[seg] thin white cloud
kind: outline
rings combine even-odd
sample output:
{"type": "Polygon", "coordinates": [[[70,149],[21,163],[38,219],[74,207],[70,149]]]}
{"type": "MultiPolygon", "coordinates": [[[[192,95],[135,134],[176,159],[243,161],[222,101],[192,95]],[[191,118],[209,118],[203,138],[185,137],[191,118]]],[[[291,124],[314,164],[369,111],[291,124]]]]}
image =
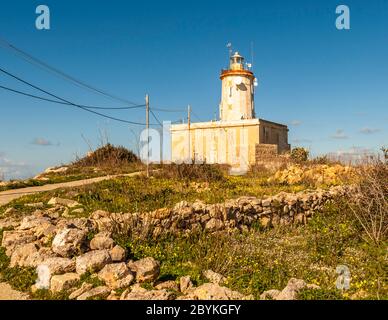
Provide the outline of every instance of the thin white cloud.
{"type": "MultiPolygon", "coordinates": [[[[55,144],[48,140],[44,138],[36,138],[30,143],[32,144],[42,146],[51,146],[55,145],[55,144]]],[[[60,145],[58,144],[60,143],[56,144],[56,145],[60,145]]]]}
{"type": "Polygon", "coordinates": [[[362,128],[359,132],[363,134],[372,134],[380,132],[380,129],[375,128],[371,128],[365,127],[363,128],[362,128]]]}
{"type": "Polygon", "coordinates": [[[303,123],[299,120],[293,120],[289,123],[293,126],[299,126],[303,123]]]}
{"type": "Polygon", "coordinates": [[[338,129],[335,134],[334,134],[330,137],[333,139],[347,139],[349,138],[344,132],[342,129],[338,129]]]}

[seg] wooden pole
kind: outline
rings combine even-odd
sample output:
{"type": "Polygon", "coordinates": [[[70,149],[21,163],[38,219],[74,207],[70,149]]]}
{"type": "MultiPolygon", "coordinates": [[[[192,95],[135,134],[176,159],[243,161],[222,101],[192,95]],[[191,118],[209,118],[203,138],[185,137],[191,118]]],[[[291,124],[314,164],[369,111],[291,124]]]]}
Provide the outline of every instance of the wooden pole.
{"type": "Polygon", "coordinates": [[[146,125],[147,143],[147,156],[146,169],[147,179],[149,176],[149,139],[149,96],[147,93],[145,98],[146,108],[146,125]]]}
{"type": "Polygon", "coordinates": [[[190,133],[191,117],[191,107],[192,106],[188,105],[188,118],[187,116],[188,122],[188,150],[189,158],[190,164],[192,159],[191,156],[191,137],[190,133]]]}

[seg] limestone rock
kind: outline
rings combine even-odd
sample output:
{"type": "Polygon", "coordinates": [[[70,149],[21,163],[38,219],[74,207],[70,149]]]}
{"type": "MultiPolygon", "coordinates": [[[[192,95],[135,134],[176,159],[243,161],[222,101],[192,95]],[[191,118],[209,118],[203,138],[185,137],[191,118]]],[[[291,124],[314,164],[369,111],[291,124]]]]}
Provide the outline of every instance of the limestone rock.
{"type": "Polygon", "coordinates": [[[79,274],[83,274],[89,271],[90,272],[95,272],[99,271],[107,264],[111,262],[111,259],[108,250],[93,250],[95,251],[90,251],[76,258],[76,272],[79,274]]]}
{"type": "Polygon", "coordinates": [[[226,278],[220,274],[215,272],[211,270],[207,270],[203,272],[204,277],[209,281],[212,283],[220,285],[224,284],[226,280],[226,278]]]}
{"type": "Polygon", "coordinates": [[[96,235],[93,238],[90,243],[90,247],[92,250],[96,250],[111,249],[114,247],[114,240],[111,238],[109,233],[105,232],[101,232],[96,235]]]}
{"type": "Polygon", "coordinates": [[[11,207],[7,209],[6,209],[4,213],[4,215],[7,215],[5,216],[10,215],[16,214],[18,213],[17,209],[16,209],[12,207],[11,207]]]}
{"type": "Polygon", "coordinates": [[[93,285],[89,283],[85,282],[83,283],[82,283],[81,287],[73,292],[69,295],[69,299],[71,300],[75,299],[86,292],[91,290],[93,287],[93,285]]]}
{"type": "Polygon", "coordinates": [[[90,219],[94,221],[96,228],[100,231],[111,231],[113,228],[114,223],[111,218],[111,213],[101,210],[97,210],[91,214],[90,219]]]}
{"type": "Polygon", "coordinates": [[[127,287],[133,282],[134,278],[133,274],[130,271],[124,262],[120,263],[108,264],[98,273],[98,278],[106,283],[107,286],[112,289],[119,289],[127,287]]]}
{"type": "Polygon", "coordinates": [[[100,299],[104,299],[108,297],[111,291],[108,287],[104,286],[101,286],[97,287],[85,292],[77,297],[77,300],[83,300],[100,299]]]}
{"type": "Polygon", "coordinates": [[[205,228],[206,229],[210,231],[216,231],[221,230],[224,226],[224,224],[222,220],[214,218],[212,218],[206,223],[205,228]]]}
{"type": "Polygon", "coordinates": [[[316,285],[308,284],[303,280],[294,278],[291,278],[288,282],[287,286],[281,291],[277,290],[269,290],[264,292],[260,295],[260,299],[263,300],[269,299],[274,300],[296,300],[298,295],[299,291],[305,288],[312,289],[319,289],[320,287],[316,285]]]}
{"type": "Polygon", "coordinates": [[[156,285],[154,289],[161,290],[165,289],[163,290],[179,291],[179,289],[178,285],[175,281],[171,280],[166,281],[162,282],[161,282],[156,285]]]}
{"type": "Polygon", "coordinates": [[[30,257],[35,254],[38,253],[38,248],[36,244],[34,243],[31,243],[23,245],[17,247],[13,252],[10,261],[10,267],[14,267],[18,266],[22,267],[23,266],[27,266],[29,262],[30,257]]]}
{"type": "Polygon", "coordinates": [[[2,246],[6,248],[7,250],[7,255],[10,256],[14,250],[16,246],[25,244],[33,242],[36,240],[36,236],[30,231],[4,231],[3,233],[2,246]]]}
{"type": "Polygon", "coordinates": [[[84,213],[84,209],[82,208],[77,208],[79,209],[75,209],[71,211],[71,214],[76,215],[76,214],[80,214],[84,213]]]}
{"type": "Polygon", "coordinates": [[[160,263],[151,257],[147,257],[137,261],[128,263],[128,266],[130,270],[136,274],[136,280],[139,282],[152,281],[156,280],[159,275],[160,269],[160,263]]]}
{"type": "Polygon", "coordinates": [[[44,204],[43,202],[40,202],[36,203],[29,203],[23,205],[25,206],[35,208],[44,208],[44,204]]]}
{"type": "Polygon", "coordinates": [[[36,243],[32,243],[24,245],[18,246],[13,252],[11,256],[10,266],[13,267],[19,266],[20,267],[31,267],[35,268],[40,264],[46,259],[54,256],[55,255],[50,248],[42,247],[41,249],[36,243]]]}
{"type": "Polygon", "coordinates": [[[147,290],[143,288],[138,285],[134,285],[132,288],[131,292],[126,292],[121,296],[120,300],[172,300],[175,298],[175,294],[171,292],[169,292],[163,289],[164,290],[147,290]]]}
{"type": "Polygon", "coordinates": [[[79,204],[78,202],[73,200],[60,198],[56,197],[52,197],[48,202],[49,205],[59,205],[66,206],[70,208],[74,208],[75,207],[80,206],[80,202],[79,204]]]}
{"type": "Polygon", "coordinates": [[[23,218],[20,225],[18,229],[21,230],[25,230],[34,228],[45,223],[50,223],[50,219],[48,218],[42,217],[38,217],[31,215],[33,216],[28,216],[23,218]]]}
{"type": "Polygon", "coordinates": [[[183,294],[184,293],[192,288],[193,288],[193,284],[190,276],[184,276],[180,278],[180,290],[183,294]]]}
{"type": "Polygon", "coordinates": [[[43,173],[45,174],[54,173],[63,173],[67,171],[68,169],[68,167],[64,166],[56,168],[54,167],[50,167],[46,169],[43,173]]]}
{"type": "Polygon", "coordinates": [[[51,258],[45,259],[41,265],[46,265],[51,275],[57,275],[65,273],[71,273],[75,271],[75,262],[73,259],[58,257],[53,257],[51,258]]]}
{"type": "Polygon", "coordinates": [[[111,301],[116,300],[120,300],[120,296],[113,290],[106,299],[107,300],[111,301]]]}
{"type": "Polygon", "coordinates": [[[110,252],[111,257],[112,261],[116,262],[120,262],[125,260],[126,256],[126,250],[120,246],[118,245],[117,245],[111,249],[110,252]]]}
{"type": "Polygon", "coordinates": [[[291,278],[288,282],[287,286],[275,297],[275,300],[296,300],[298,295],[299,291],[305,288],[319,288],[318,286],[312,285],[308,285],[304,280],[293,278],[291,278]]]}
{"type": "Polygon", "coordinates": [[[57,233],[53,240],[52,244],[52,248],[54,252],[63,257],[71,257],[84,251],[84,244],[86,239],[87,233],[85,230],[81,230],[76,228],[64,228],[57,233]]]}
{"type": "Polygon", "coordinates": [[[54,275],[51,279],[50,286],[50,290],[55,293],[56,292],[67,290],[73,287],[77,284],[80,279],[79,275],[75,273],[65,273],[67,274],[59,275],[54,275]]]}
{"type": "Polygon", "coordinates": [[[202,285],[189,291],[187,297],[194,300],[250,300],[253,298],[250,296],[245,296],[237,291],[233,291],[228,288],[219,286],[219,285],[211,283],[206,283],[202,285]]]}
{"type": "Polygon", "coordinates": [[[16,218],[12,217],[6,217],[8,218],[0,219],[0,229],[10,228],[14,228],[19,226],[20,224],[20,220],[16,218]]]}
{"type": "Polygon", "coordinates": [[[34,234],[37,238],[48,237],[54,237],[57,229],[55,225],[48,221],[46,221],[39,225],[34,228],[34,234]]]}
{"type": "Polygon", "coordinates": [[[81,218],[75,217],[77,218],[73,218],[65,220],[64,221],[67,225],[73,228],[77,228],[81,230],[85,230],[87,232],[95,232],[96,230],[95,226],[92,220],[82,217],[81,218]]]}

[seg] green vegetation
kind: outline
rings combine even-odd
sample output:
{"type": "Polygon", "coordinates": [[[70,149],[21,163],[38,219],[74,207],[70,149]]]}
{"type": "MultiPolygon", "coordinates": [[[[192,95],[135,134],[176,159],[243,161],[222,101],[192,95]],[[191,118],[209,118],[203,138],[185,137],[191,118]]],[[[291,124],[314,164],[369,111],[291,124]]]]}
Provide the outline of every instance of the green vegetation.
{"type": "Polygon", "coordinates": [[[36,283],[37,276],[35,268],[25,268],[17,267],[11,268],[7,267],[2,271],[1,275],[3,280],[9,284],[16,290],[27,292],[29,291],[32,285],[36,283]]]}
{"type": "Polygon", "coordinates": [[[68,292],[64,291],[55,293],[53,293],[49,290],[45,289],[40,289],[32,293],[30,293],[32,299],[39,300],[69,300],[69,296],[68,292]]]}
{"type": "Polygon", "coordinates": [[[157,241],[146,238],[129,236],[126,240],[120,237],[121,244],[127,248],[131,258],[138,259],[149,256],[161,261],[161,269],[160,280],[178,279],[181,276],[190,275],[198,286],[205,281],[202,275],[203,270],[211,269],[227,277],[227,286],[235,290],[258,297],[264,290],[284,288],[292,276],[320,286],[319,290],[305,290],[299,294],[301,299],[388,299],[388,288],[384,282],[386,278],[386,243],[379,246],[371,245],[363,240],[361,229],[357,222],[342,205],[339,206],[327,206],[322,215],[316,215],[306,227],[286,226],[259,232],[255,231],[243,234],[210,234],[202,233],[189,236],[163,238],[157,241]],[[335,287],[338,275],[335,268],[339,265],[347,265],[351,273],[351,285],[350,290],[342,292],[335,287]]]}
{"type": "Polygon", "coordinates": [[[94,276],[89,272],[87,272],[82,275],[81,274],[80,283],[84,283],[85,282],[91,284],[92,284],[93,287],[103,286],[105,285],[104,281],[100,280],[98,277],[94,276]]]}
{"type": "MultiPolygon", "coordinates": [[[[245,294],[253,294],[256,300],[264,290],[283,289],[292,277],[320,286],[318,290],[306,289],[299,292],[299,299],[311,300],[342,299],[388,299],[387,270],[387,184],[387,166],[380,164],[364,171],[360,185],[361,197],[357,206],[347,198],[328,204],[322,212],[315,214],[306,226],[282,225],[272,229],[257,228],[249,232],[228,234],[224,233],[211,234],[204,232],[195,234],[175,236],[165,236],[152,240],[146,232],[134,232],[137,230],[118,230],[113,236],[117,243],[127,249],[128,258],[135,260],[150,256],[161,262],[161,272],[158,280],[177,280],[182,276],[190,275],[197,286],[204,283],[203,271],[210,269],[227,277],[226,286],[245,294]],[[349,290],[336,289],[337,274],[336,269],[341,264],[350,269],[351,281],[349,290]]],[[[264,170],[247,176],[230,177],[223,174],[225,168],[205,165],[193,168],[189,165],[154,166],[159,170],[148,179],[144,176],[117,178],[78,188],[64,189],[22,197],[0,208],[0,214],[10,207],[17,209],[19,213],[30,213],[35,209],[24,205],[35,202],[46,203],[53,196],[76,200],[84,206],[86,216],[98,209],[116,212],[150,211],[162,207],[171,207],[182,200],[191,201],[199,199],[211,204],[242,196],[255,196],[260,197],[284,192],[298,192],[309,188],[305,182],[290,185],[267,181],[270,173],[264,170]]],[[[18,290],[27,291],[35,281],[36,275],[33,269],[9,268],[9,259],[0,247],[0,276],[18,290]]],[[[32,295],[37,299],[67,299],[67,293],[52,295],[46,290],[39,290],[32,295]]],[[[97,278],[85,273],[80,282],[89,282],[96,287],[104,284],[97,278]]],[[[143,286],[150,290],[151,284],[147,283],[143,286]]],[[[94,234],[90,233],[87,238],[92,239],[94,234]]]]}
{"type": "Polygon", "coordinates": [[[300,147],[295,147],[297,148],[293,148],[291,152],[291,160],[297,163],[303,163],[307,161],[309,156],[309,152],[307,149],[300,147]]]}
{"type": "Polygon", "coordinates": [[[209,203],[215,203],[241,196],[257,196],[272,195],[282,191],[289,192],[297,192],[306,189],[306,185],[299,185],[291,186],[268,183],[266,178],[260,177],[255,178],[242,176],[228,177],[211,182],[191,181],[174,178],[160,178],[152,177],[148,179],[143,176],[136,177],[122,177],[72,189],[60,189],[53,191],[25,196],[15,200],[0,209],[0,214],[8,208],[13,207],[24,213],[31,213],[34,209],[23,204],[41,202],[46,203],[52,197],[62,197],[80,202],[85,207],[84,217],[96,210],[106,210],[112,212],[126,212],[149,211],[163,207],[171,207],[182,200],[191,201],[199,199],[209,203]]]}
{"type": "Polygon", "coordinates": [[[225,181],[225,174],[229,171],[230,167],[226,165],[212,165],[204,163],[202,164],[170,164],[154,165],[151,167],[156,169],[150,174],[154,177],[161,178],[178,180],[193,181],[204,181],[208,182],[221,181],[225,181]]]}

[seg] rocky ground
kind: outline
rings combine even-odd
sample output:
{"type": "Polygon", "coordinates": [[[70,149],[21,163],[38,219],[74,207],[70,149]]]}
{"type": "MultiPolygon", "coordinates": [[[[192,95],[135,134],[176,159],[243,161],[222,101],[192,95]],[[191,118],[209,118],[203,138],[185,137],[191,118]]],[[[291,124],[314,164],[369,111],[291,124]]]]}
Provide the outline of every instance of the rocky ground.
{"type": "MultiPolygon", "coordinates": [[[[285,300],[302,299],[336,299],[379,298],[387,295],[382,266],[386,260],[386,250],[383,243],[378,245],[365,241],[365,233],[344,202],[351,198],[355,199],[355,187],[345,185],[310,189],[310,184],[290,186],[295,182],[292,177],[298,176],[297,169],[277,174],[277,178],[285,179],[282,183],[247,177],[241,179],[229,178],[222,182],[197,180],[189,181],[164,177],[116,179],[74,189],[66,189],[24,197],[1,208],[0,225],[0,281],[1,299],[106,299],[110,300],[163,299],[220,299],[224,300],[257,299],[285,300]],[[337,290],[337,265],[348,265],[352,275],[352,288],[348,292],[337,290]]],[[[317,179],[336,175],[312,171],[304,179],[311,174],[317,179]]]]}
{"type": "MultiPolygon", "coordinates": [[[[111,233],[116,229],[118,224],[122,227],[129,224],[133,227],[134,216],[141,220],[135,223],[142,228],[152,225],[152,236],[157,237],[162,231],[179,232],[189,232],[199,228],[212,232],[223,230],[237,231],[252,227],[254,220],[267,225],[275,220],[272,216],[287,217],[287,222],[295,215],[317,209],[332,198],[344,192],[343,188],[337,188],[327,191],[318,191],[296,195],[283,194],[262,200],[251,197],[241,198],[217,205],[207,205],[202,202],[189,203],[185,202],[179,203],[172,209],[159,209],[142,215],[134,214],[114,214],[102,211],[96,211],[88,218],[72,218],[72,215],[83,212],[82,206],[77,201],[60,198],[51,198],[46,205],[52,205],[50,209],[42,210],[44,203],[27,204],[36,209],[32,215],[22,216],[15,215],[18,209],[10,208],[5,213],[5,217],[0,220],[0,229],[4,229],[1,244],[9,261],[9,268],[35,268],[38,276],[36,283],[31,288],[31,292],[48,289],[53,294],[66,292],[70,299],[108,299],[112,300],[123,299],[160,299],[164,300],[175,299],[215,299],[224,300],[253,299],[253,296],[247,296],[223,286],[225,278],[221,275],[210,270],[204,271],[203,275],[209,282],[196,287],[187,275],[175,280],[157,281],[160,269],[160,263],[150,256],[136,261],[128,260],[126,250],[115,243],[111,233]],[[97,280],[100,285],[96,286],[82,280],[85,274],[97,280]],[[148,283],[148,289],[141,286],[148,283]]],[[[271,290],[262,294],[261,299],[295,299],[297,291],[303,288],[311,288],[303,280],[291,279],[283,291],[271,290]]],[[[8,297],[18,299],[27,296],[14,292],[8,297]]]]}

